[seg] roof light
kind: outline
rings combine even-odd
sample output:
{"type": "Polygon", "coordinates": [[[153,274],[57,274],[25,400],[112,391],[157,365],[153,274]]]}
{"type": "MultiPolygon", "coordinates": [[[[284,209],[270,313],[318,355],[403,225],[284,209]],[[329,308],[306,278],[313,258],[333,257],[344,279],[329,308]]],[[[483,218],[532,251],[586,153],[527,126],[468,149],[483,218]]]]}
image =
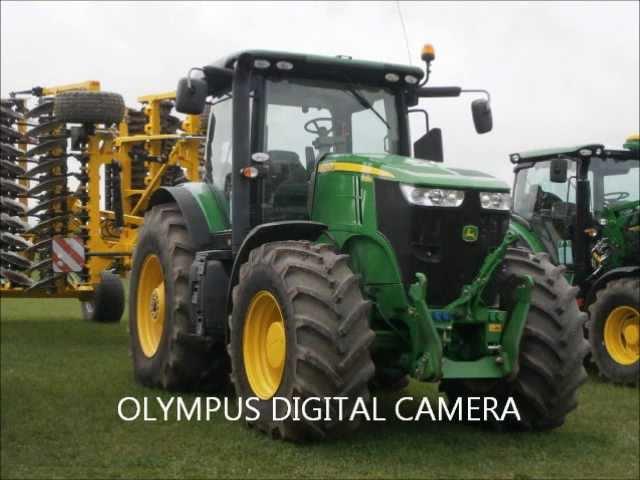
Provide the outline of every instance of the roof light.
{"type": "Polygon", "coordinates": [[[434,48],[432,44],[425,44],[422,49],[421,55],[421,59],[426,62],[430,62],[434,60],[435,58],[435,52],[434,48]]]}
{"type": "Polygon", "coordinates": [[[409,84],[413,85],[418,83],[418,78],[412,75],[406,75],[404,78],[405,82],[409,84]]]}
{"type": "Polygon", "coordinates": [[[257,59],[255,60],[254,61],[254,67],[258,69],[266,69],[270,67],[271,63],[269,60],[263,59],[257,59]]]}
{"type": "Polygon", "coordinates": [[[293,65],[292,63],[287,61],[281,60],[276,63],[276,67],[280,70],[289,71],[293,69],[293,65]]]}
{"type": "Polygon", "coordinates": [[[269,160],[270,159],[270,155],[268,153],[264,152],[256,152],[251,155],[251,159],[255,162],[259,163],[263,163],[269,160]]]}
{"type": "Polygon", "coordinates": [[[389,82],[398,82],[400,78],[398,74],[389,72],[390,73],[386,73],[384,78],[389,82]]]}

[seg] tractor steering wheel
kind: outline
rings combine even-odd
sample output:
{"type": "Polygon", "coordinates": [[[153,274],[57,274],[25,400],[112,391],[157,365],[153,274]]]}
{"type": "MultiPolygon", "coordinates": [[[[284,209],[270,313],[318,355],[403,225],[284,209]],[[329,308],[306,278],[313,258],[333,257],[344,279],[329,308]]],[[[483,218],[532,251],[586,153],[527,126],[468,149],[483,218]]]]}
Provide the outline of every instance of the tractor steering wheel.
{"type": "Polygon", "coordinates": [[[613,191],[615,192],[609,192],[605,193],[603,197],[604,199],[605,204],[608,204],[618,202],[625,199],[629,197],[629,192],[617,191],[613,191]]]}
{"type": "Polygon", "coordinates": [[[310,133],[317,135],[327,135],[333,131],[333,119],[329,117],[320,117],[307,121],[304,125],[304,130],[310,133]],[[329,128],[323,127],[318,122],[330,122],[331,126],[329,128]]]}

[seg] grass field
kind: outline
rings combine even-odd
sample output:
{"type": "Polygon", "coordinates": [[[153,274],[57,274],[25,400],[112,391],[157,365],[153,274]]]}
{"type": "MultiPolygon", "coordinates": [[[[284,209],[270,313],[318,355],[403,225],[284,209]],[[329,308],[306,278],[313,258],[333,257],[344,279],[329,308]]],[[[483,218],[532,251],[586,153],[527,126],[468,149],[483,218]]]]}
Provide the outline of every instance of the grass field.
{"type": "MultiPolygon", "coordinates": [[[[614,387],[591,378],[581,391],[580,406],[563,427],[551,433],[501,434],[466,425],[423,421],[415,424],[396,421],[368,424],[350,438],[336,442],[300,446],[275,441],[217,415],[211,422],[124,422],[116,416],[117,402],[124,396],[166,396],[163,392],[145,390],[133,382],[129,355],[126,321],[114,326],[84,323],[79,317],[79,306],[76,300],[1,300],[1,473],[3,478],[180,477],[290,477],[294,478],[367,477],[562,478],[639,478],[639,389],[614,387]]],[[[413,384],[399,395],[438,397],[436,387],[413,384]]],[[[394,395],[382,399],[390,418],[392,414],[394,395]]]]}

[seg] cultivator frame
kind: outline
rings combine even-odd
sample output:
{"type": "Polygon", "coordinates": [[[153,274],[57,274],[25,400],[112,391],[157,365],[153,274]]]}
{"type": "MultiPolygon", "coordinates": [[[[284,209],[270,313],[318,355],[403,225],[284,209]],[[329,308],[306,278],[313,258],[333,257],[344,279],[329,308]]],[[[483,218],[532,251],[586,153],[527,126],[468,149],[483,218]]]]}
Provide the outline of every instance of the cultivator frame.
{"type": "MultiPolygon", "coordinates": [[[[131,267],[131,258],[139,227],[143,224],[145,210],[152,195],[160,186],[183,180],[196,181],[200,179],[202,162],[201,143],[205,137],[201,135],[201,121],[199,115],[187,115],[184,121],[170,115],[175,97],[175,91],[141,96],[137,99],[143,106],[141,110],[127,109],[124,118],[116,125],[63,125],[73,155],[82,165],[79,177],[86,180],[74,194],[68,192],[67,207],[73,223],[67,234],[51,236],[71,236],[82,239],[85,251],[83,272],[62,274],[52,283],[41,288],[36,284],[30,287],[15,285],[5,278],[0,285],[0,296],[5,297],[42,297],[91,299],[105,269],[123,276],[131,267]],[[133,172],[137,164],[139,173],[133,172]],[[167,180],[170,173],[174,176],[167,180]]],[[[16,144],[23,155],[15,159],[22,170],[27,171],[29,146],[41,144],[38,139],[28,138],[29,126],[25,104],[34,97],[41,103],[43,98],[54,102],[57,95],[70,92],[101,92],[100,81],[88,81],[79,83],[48,87],[36,87],[27,91],[12,93],[10,101],[21,105],[23,119],[17,122],[16,129],[25,142],[16,144]]],[[[28,191],[35,180],[23,176],[13,179],[28,191]]],[[[27,209],[29,195],[25,195],[16,197],[27,209]]],[[[34,238],[29,229],[22,235],[27,242],[34,238]]],[[[29,217],[25,214],[20,217],[25,223],[29,217]]]]}

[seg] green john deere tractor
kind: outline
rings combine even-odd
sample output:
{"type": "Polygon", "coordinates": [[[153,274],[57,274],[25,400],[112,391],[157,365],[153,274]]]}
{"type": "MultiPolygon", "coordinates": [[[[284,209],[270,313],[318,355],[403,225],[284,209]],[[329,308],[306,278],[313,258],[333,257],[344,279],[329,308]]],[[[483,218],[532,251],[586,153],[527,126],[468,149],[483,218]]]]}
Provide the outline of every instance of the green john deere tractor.
{"type": "Polygon", "coordinates": [[[545,150],[511,155],[515,168],[514,200],[511,231],[520,237],[519,243],[535,252],[547,252],[554,263],[568,266],[568,279],[580,289],[577,301],[590,317],[585,327],[591,350],[591,357],[604,377],[616,383],[637,384],[640,373],[640,159],[640,137],[634,136],[628,138],[622,149],[608,149],[601,145],[586,145],[562,149],[545,150]]]}
{"type": "MultiPolygon", "coordinates": [[[[332,410],[341,396],[348,398],[345,408],[370,399],[370,386],[409,376],[420,381],[438,382],[450,400],[492,396],[502,406],[515,399],[521,418],[510,423],[513,428],[550,429],[561,425],[576,405],[576,390],[586,377],[582,362],[589,348],[580,332],[583,321],[563,268],[552,265],[547,256],[512,248],[515,237],[509,233],[509,185],[478,172],[443,168],[441,130],[432,128],[411,145],[408,124],[409,111],[428,117],[426,110],[414,109],[422,97],[456,97],[471,92],[457,87],[427,87],[422,68],[328,57],[256,50],[242,52],[193,71],[178,84],[177,109],[195,115],[209,108],[206,142],[206,181],[163,188],[154,193],[134,254],[130,298],[130,331],[135,377],[145,385],[173,390],[215,391],[231,379],[238,397],[257,397],[260,416],[253,424],[272,436],[292,440],[334,437],[357,426],[357,422],[333,420],[274,420],[274,397],[322,398],[332,410]]],[[[489,101],[479,97],[471,105],[476,132],[485,133],[493,127],[489,101]]],[[[428,74],[434,51],[427,46],[423,52],[428,74]]]]}

